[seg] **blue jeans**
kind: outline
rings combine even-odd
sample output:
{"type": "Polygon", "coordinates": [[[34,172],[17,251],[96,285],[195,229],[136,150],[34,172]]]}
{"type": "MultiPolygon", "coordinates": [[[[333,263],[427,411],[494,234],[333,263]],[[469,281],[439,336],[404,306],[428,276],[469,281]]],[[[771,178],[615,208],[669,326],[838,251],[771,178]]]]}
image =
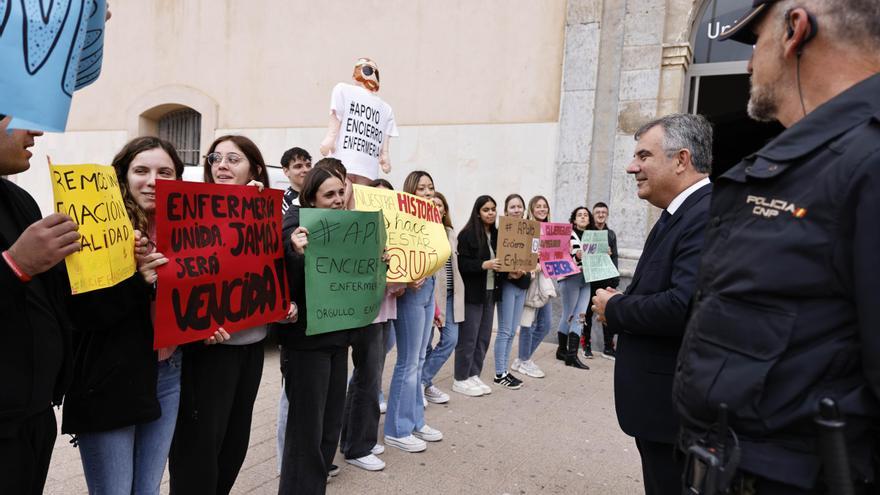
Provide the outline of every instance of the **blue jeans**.
{"type": "Polygon", "coordinates": [[[564,334],[572,333],[577,335],[581,334],[583,325],[579,320],[579,314],[586,313],[587,307],[589,303],[590,289],[590,284],[586,283],[582,274],[574,274],[560,281],[559,284],[562,294],[562,299],[563,311],[559,323],[558,332],[564,334]]]}
{"type": "Polygon", "coordinates": [[[421,375],[434,314],[433,278],[429,278],[419,290],[408,288],[398,300],[397,317],[395,324],[395,332],[397,344],[397,360],[394,368],[389,392],[384,430],[386,436],[398,438],[410,435],[414,430],[421,429],[425,424],[421,385],[421,375]]]}
{"type": "Polygon", "coordinates": [[[546,305],[538,309],[531,327],[522,327],[520,332],[519,349],[518,356],[520,360],[525,361],[530,360],[534,353],[549,331],[552,325],[552,305],[549,300],[546,305]]]}
{"type": "Polygon", "coordinates": [[[161,417],[151,422],[104,432],[78,434],[78,443],[88,489],[90,494],[158,494],[176,423],[180,394],[181,349],[177,349],[167,360],[158,362],[157,396],[161,409],[161,417]]]}
{"type": "Polygon", "coordinates": [[[276,434],[277,462],[277,467],[279,474],[281,472],[285,438],[287,421],[289,410],[289,402],[282,379],[282,383],[277,416],[276,434]]]}
{"type": "Polygon", "coordinates": [[[425,363],[422,371],[421,382],[424,387],[428,387],[432,385],[432,380],[450,357],[458,341],[458,324],[454,320],[454,295],[452,291],[447,291],[446,316],[444,325],[440,330],[440,339],[436,346],[430,347],[433,340],[433,327],[431,328],[426,353],[425,363]]]}
{"type": "Polygon", "coordinates": [[[500,303],[498,307],[498,316],[499,320],[494,349],[495,359],[495,375],[501,375],[507,371],[510,354],[516,330],[519,328],[527,290],[519,288],[509,281],[505,280],[501,284],[502,294],[500,303]]]}

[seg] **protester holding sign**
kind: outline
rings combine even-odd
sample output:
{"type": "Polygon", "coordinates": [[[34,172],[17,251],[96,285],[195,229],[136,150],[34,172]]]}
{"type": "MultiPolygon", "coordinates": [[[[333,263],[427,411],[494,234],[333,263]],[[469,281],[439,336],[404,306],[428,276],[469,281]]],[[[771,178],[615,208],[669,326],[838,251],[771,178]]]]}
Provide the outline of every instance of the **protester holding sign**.
{"type": "MultiPolygon", "coordinates": [[[[549,331],[552,325],[552,305],[546,298],[557,296],[554,290],[553,295],[545,294],[543,299],[542,294],[537,294],[537,300],[531,300],[526,296],[525,306],[534,308],[534,317],[530,325],[522,325],[520,331],[518,358],[511,364],[511,369],[519,371],[529,376],[542,379],[546,374],[531,360],[534,353],[549,331]],[[544,303],[540,306],[535,306],[540,302],[544,303]]],[[[543,223],[549,222],[550,214],[549,203],[545,197],[539,195],[534,197],[529,201],[527,218],[543,223]]],[[[527,294],[538,292],[538,287],[532,288],[539,283],[538,278],[544,276],[542,272],[532,279],[527,294]]]]}
{"type": "Polygon", "coordinates": [[[458,236],[458,261],[465,288],[465,319],[460,328],[458,342],[456,346],[453,391],[468,396],[474,397],[492,393],[492,389],[479,378],[490,341],[495,305],[500,293],[501,274],[497,271],[502,267],[496,256],[498,233],[495,225],[496,213],[496,204],[493,198],[484,194],[475,201],[469,221],[458,236]]]}
{"type": "MultiPolygon", "coordinates": [[[[382,412],[381,403],[382,399],[381,382],[389,340],[393,334],[393,321],[397,316],[397,299],[404,291],[407,285],[400,283],[388,282],[376,317],[370,329],[358,333],[352,343],[352,356],[353,368],[345,403],[340,448],[348,463],[369,471],[376,471],[384,468],[385,463],[375,456],[384,453],[385,447],[377,443],[379,419],[382,412]]],[[[369,187],[379,187],[389,190],[394,190],[385,179],[378,179],[369,187]]]]}
{"type": "MultiPolygon", "coordinates": [[[[515,333],[519,327],[525,301],[525,296],[531,280],[531,273],[521,270],[517,270],[503,274],[501,285],[501,297],[498,314],[499,320],[495,343],[495,374],[494,383],[504,388],[515,390],[522,388],[522,380],[508,371],[509,358],[515,333]]],[[[513,193],[505,199],[504,215],[517,219],[522,219],[525,211],[525,203],[521,195],[513,193]]]]}
{"type": "MultiPolygon", "coordinates": [[[[70,378],[70,327],[63,303],[70,290],[62,259],[82,248],[77,225],[67,214],[54,213],[43,219],[35,201],[28,193],[5,178],[0,177],[0,286],[3,290],[0,300],[0,313],[4,318],[0,351],[0,487],[0,493],[42,493],[57,432],[52,404],[59,405],[70,378]]],[[[30,167],[31,148],[42,131],[8,130],[12,117],[0,115],[0,176],[22,173],[30,167]]]]}
{"type": "MultiPolygon", "coordinates": [[[[580,317],[586,313],[588,303],[590,287],[580,272],[560,279],[559,283],[563,299],[563,310],[558,327],[559,347],[556,354],[557,359],[565,361],[566,366],[570,366],[580,369],[590,369],[578,359],[577,352],[579,347],[582,324],[580,317]]],[[[592,216],[588,208],[580,206],[572,211],[569,221],[572,226],[570,245],[572,257],[580,268],[584,254],[581,248],[581,238],[584,231],[592,227],[592,216]]]]}
{"type": "MultiPolygon", "coordinates": [[[[137,275],[110,287],[71,296],[69,312],[75,327],[73,338],[75,353],[72,383],[65,398],[62,433],[76,435],[86,481],[90,493],[158,493],[170,447],[177,417],[180,388],[180,352],[168,348],[157,354],[153,349],[153,326],[151,318],[152,287],[137,275]]],[[[149,237],[155,240],[155,190],[157,180],[180,180],[184,166],[172,144],[155,137],[140,137],[128,142],[115,157],[113,163],[127,214],[136,231],[153,234],[149,237]]]]}
{"type": "MultiPolygon", "coordinates": [[[[615,268],[618,266],[618,254],[616,233],[607,226],[607,220],[609,212],[607,204],[603,202],[598,202],[593,207],[594,228],[599,231],[607,231],[607,235],[610,258],[615,268]]],[[[592,306],[588,301],[582,336],[584,353],[586,357],[592,357],[591,344],[592,325],[593,315],[592,306]]],[[[603,350],[600,355],[610,360],[615,360],[615,353],[613,344],[614,336],[613,332],[609,330],[606,323],[601,322],[603,333],[603,350]]],[[[596,281],[590,283],[590,298],[594,296],[599,289],[616,288],[620,285],[620,277],[616,276],[607,279],[596,281]]]]}
{"type": "MultiPolygon", "coordinates": [[[[311,236],[326,235],[326,232],[311,232],[300,224],[301,209],[293,207],[285,214],[283,232],[288,283],[293,300],[298,308],[298,319],[279,332],[282,343],[282,359],[287,374],[285,384],[290,406],[287,419],[279,494],[324,493],[329,473],[337,468],[332,463],[340,439],[346,390],[348,349],[360,331],[376,331],[367,327],[320,333],[309,335],[309,315],[306,291],[305,253],[311,236]]],[[[316,164],[306,177],[300,198],[302,208],[345,209],[345,179],[326,164],[330,159],[323,159],[316,164]]]]}
{"type": "MultiPolygon", "coordinates": [[[[403,295],[398,299],[397,318],[395,329],[397,348],[397,358],[391,381],[384,431],[384,444],[409,452],[420,452],[427,448],[426,442],[442,441],[443,433],[425,424],[421,381],[421,377],[435,313],[434,286],[435,282],[432,275],[411,282],[403,295]]],[[[430,200],[434,194],[434,183],[432,177],[425,171],[413,171],[406,177],[404,184],[404,192],[430,200]]],[[[440,218],[435,206],[429,201],[433,216],[440,218]]]]}
{"type": "Polygon", "coordinates": [[[378,68],[375,62],[367,58],[361,58],[356,63],[352,77],[356,85],[341,83],[337,84],[332,91],[330,106],[330,119],[327,133],[321,144],[320,150],[322,155],[337,158],[345,164],[351,181],[356,184],[365,185],[378,177],[379,166],[387,175],[391,170],[389,151],[390,147],[390,137],[397,136],[398,132],[392,108],[377,95],[380,86],[378,68]]]}
{"type": "MultiPolygon", "coordinates": [[[[439,319],[436,323],[440,331],[440,339],[436,346],[431,346],[433,339],[433,326],[432,328],[421,377],[425,398],[429,403],[447,403],[450,396],[431,383],[433,379],[451,355],[457,344],[459,323],[464,320],[464,284],[459,270],[457,256],[450,256],[443,268],[436,273],[434,294],[439,313],[439,319]]],[[[440,210],[443,223],[453,252],[457,250],[457,242],[450,217],[448,204],[444,195],[435,190],[434,202],[440,210]]]]}
{"type": "MultiPolygon", "coordinates": [[[[180,409],[169,462],[171,491],[178,493],[228,493],[236,479],[247,452],[253,408],[262,375],[263,363],[263,341],[267,333],[266,325],[262,325],[229,335],[221,329],[212,340],[221,345],[205,345],[199,341],[184,346],[184,366],[181,380],[180,409]]],[[[261,189],[269,182],[264,158],[254,142],[243,136],[227,135],[217,138],[210,147],[204,162],[204,178],[207,183],[243,185],[253,185],[261,189]]]]}

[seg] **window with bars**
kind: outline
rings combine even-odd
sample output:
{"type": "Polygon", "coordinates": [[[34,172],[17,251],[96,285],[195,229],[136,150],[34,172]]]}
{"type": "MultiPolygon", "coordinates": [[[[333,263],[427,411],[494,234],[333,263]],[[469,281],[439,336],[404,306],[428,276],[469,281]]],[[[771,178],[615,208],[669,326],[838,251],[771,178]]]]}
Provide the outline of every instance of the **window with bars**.
{"type": "Polygon", "coordinates": [[[158,122],[158,137],[167,140],[173,144],[185,166],[193,165],[198,166],[200,162],[200,137],[201,115],[194,110],[186,108],[169,112],[160,118],[158,122]]]}

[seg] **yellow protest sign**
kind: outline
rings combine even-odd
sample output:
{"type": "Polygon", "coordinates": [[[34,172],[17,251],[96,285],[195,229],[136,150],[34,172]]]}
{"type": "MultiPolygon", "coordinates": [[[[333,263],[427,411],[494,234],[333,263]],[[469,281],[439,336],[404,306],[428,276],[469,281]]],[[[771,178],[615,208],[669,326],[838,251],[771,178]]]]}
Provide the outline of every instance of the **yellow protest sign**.
{"type": "Polygon", "coordinates": [[[443,266],[451,254],[451,248],[439,210],[431,201],[406,193],[358,185],[354,185],[355,209],[362,211],[382,211],[387,233],[387,251],[390,257],[386,281],[399,282],[410,282],[432,275],[443,266]]]}
{"type": "Polygon", "coordinates": [[[77,294],[112,286],[131,276],[135,270],[133,227],[125,209],[115,171],[111,166],[90,164],[74,165],[50,165],[55,205],[55,211],[69,215],[79,226],[82,250],[67,257],[66,263],[72,294],[77,294]]]}

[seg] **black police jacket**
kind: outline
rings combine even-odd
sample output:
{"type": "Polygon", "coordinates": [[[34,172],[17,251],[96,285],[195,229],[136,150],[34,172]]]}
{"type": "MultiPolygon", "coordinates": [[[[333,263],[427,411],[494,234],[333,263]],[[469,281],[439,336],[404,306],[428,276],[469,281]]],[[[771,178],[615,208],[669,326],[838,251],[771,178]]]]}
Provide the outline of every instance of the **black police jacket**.
{"type": "Polygon", "coordinates": [[[672,396],[683,425],[681,444],[686,448],[716,421],[719,403],[728,404],[731,428],[738,434],[742,448],[741,470],[804,488],[814,486],[821,468],[814,420],[821,397],[833,397],[846,417],[848,446],[855,477],[872,479],[871,454],[877,451],[873,432],[880,424],[880,308],[880,153],[880,75],[875,75],[825,103],[716,181],[694,306],[678,361],[672,396]]]}

